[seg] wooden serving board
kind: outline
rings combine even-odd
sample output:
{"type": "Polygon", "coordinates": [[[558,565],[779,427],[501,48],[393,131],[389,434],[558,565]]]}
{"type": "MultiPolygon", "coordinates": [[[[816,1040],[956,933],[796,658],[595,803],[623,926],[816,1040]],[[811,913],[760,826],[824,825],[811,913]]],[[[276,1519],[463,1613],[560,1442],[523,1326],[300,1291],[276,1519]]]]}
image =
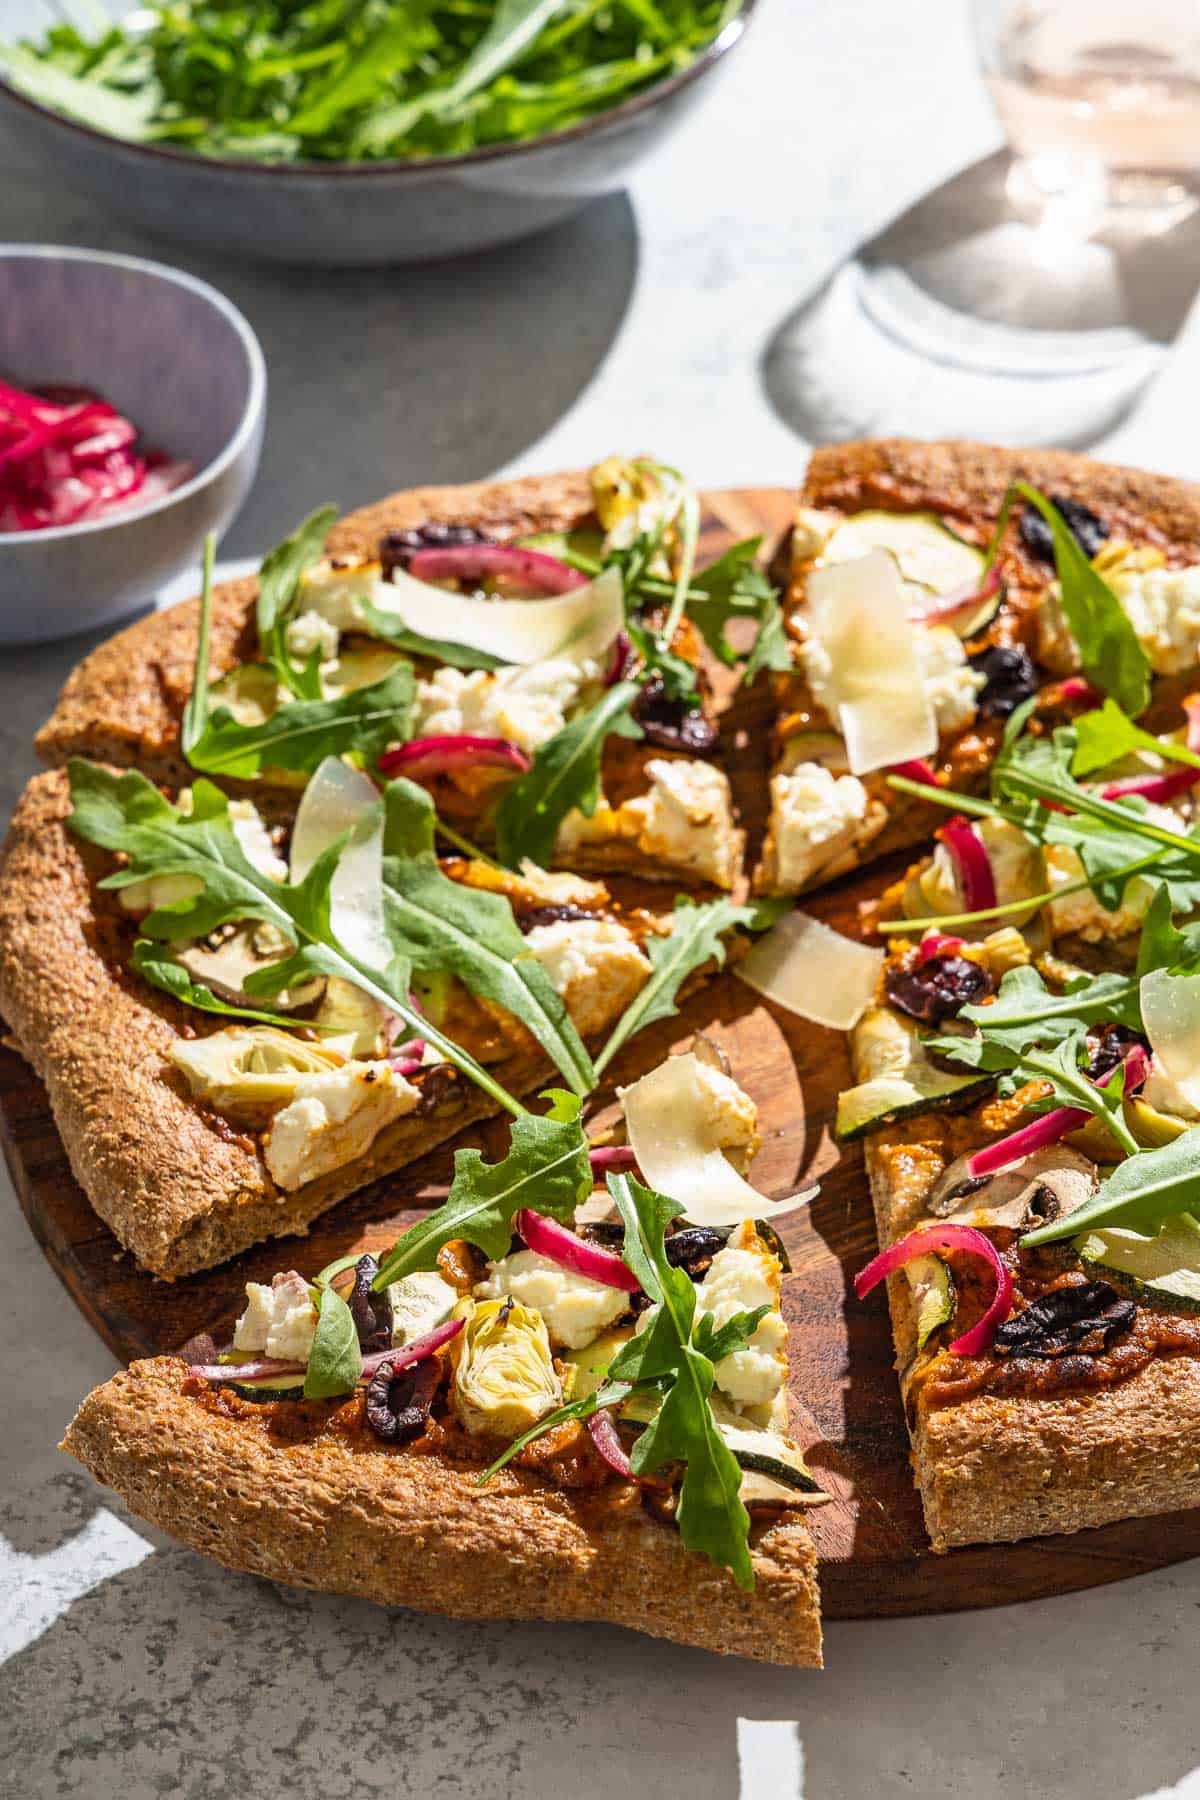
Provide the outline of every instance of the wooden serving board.
{"type": "MultiPolygon", "coordinates": [[[[835,1147],[830,1130],[838,1092],[850,1079],[843,1038],[776,1010],[727,972],[694,996],[678,1017],[652,1028],[629,1047],[613,1072],[618,1083],[629,1081],[702,1030],[725,1047],[735,1074],[759,1104],[764,1143],[753,1170],[755,1185],[769,1195],[786,1194],[816,1176],[822,1187],[812,1206],[782,1221],[795,1276],[783,1288],[791,1340],[793,1427],[833,1502],[809,1514],[819,1554],[824,1613],[829,1619],[898,1616],[994,1605],[1077,1590],[1158,1568],[1200,1553],[1200,1509],[1052,1539],[931,1554],[912,1482],[883,1290],[861,1305],[852,1294],[852,1277],[877,1247],[860,1151],[835,1147]]],[[[19,1055],[0,1049],[0,1137],[22,1207],[45,1253],[77,1305],[121,1360],[174,1350],[200,1330],[228,1337],[248,1279],[264,1280],[290,1262],[309,1275],[348,1249],[385,1247],[416,1213],[444,1198],[453,1153],[448,1146],[331,1210],[302,1238],[276,1240],[202,1275],[167,1284],[140,1272],[93,1213],[71,1173],[41,1085],[19,1055]]],[[[732,701],[724,725],[730,771],[755,855],[764,817],[771,713],[764,682],[732,701]]],[[[738,537],[779,534],[788,521],[792,499],[783,488],[709,494],[702,548],[706,561],[738,537]]],[[[813,913],[853,933],[859,906],[895,877],[895,866],[833,886],[810,902],[813,913]]],[[[499,1120],[464,1135],[491,1159],[502,1154],[507,1127],[499,1120]]],[[[595,1130],[617,1116],[610,1089],[599,1094],[588,1121],[595,1130]]]]}

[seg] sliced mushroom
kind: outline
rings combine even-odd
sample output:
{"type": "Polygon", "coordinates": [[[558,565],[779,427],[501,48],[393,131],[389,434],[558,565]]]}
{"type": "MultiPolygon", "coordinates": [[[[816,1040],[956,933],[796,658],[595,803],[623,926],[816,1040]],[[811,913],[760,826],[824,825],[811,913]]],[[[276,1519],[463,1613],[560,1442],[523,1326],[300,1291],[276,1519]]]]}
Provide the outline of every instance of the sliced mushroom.
{"type": "Polygon", "coordinates": [[[263,921],[249,921],[240,924],[219,927],[205,938],[171,945],[171,955],[199,982],[205,984],[219,999],[261,1010],[294,1013],[319,999],[325,988],[324,978],[317,978],[267,996],[248,993],[244,985],[249,976],[288,954],[291,947],[276,929],[263,921]]]}
{"type": "Polygon", "coordinates": [[[933,1216],[981,1228],[1006,1228],[1018,1231],[1029,1230],[1059,1218],[1079,1208],[1095,1191],[1099,1181],[1096,1168],[1090,1161],[1064,1144],[1057,1144],[1038,1150],[992,1176],[972,1177],[967,1170],[968,1156],[960,1157],[946,1169],[931,1193],[928,1210],[933,1216]]]}

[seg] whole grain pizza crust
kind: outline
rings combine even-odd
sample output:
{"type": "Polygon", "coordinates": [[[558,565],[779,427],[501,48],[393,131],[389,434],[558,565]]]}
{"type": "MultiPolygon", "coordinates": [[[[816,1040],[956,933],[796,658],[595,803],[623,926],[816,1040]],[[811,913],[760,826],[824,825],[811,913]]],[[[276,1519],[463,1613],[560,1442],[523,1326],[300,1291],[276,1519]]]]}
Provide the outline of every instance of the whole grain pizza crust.
{"type": "Polygon", "coordinates": [[[631,1484],[613,1504],[522,1470],[504,1470],[481,1489],[477,1466],[331,1435],[303,1443],[276,1442],[260,1425],[210,1411],[187,1395],[187,1366],[167,1357],[135,1363],[86,1397],[62,1444],[142,1517],[227,1566],[290,1584],[469,1619],[524,1618],[610,1622],[683,1644],[790,1666],[822,1666],[815,1552],[802,1513],[783,1509],[756,1520],[750,1533],[756,1588],[748,1594],[700,1554],[685,1549],[673,1524],[651,1518],[631,1484]]]}

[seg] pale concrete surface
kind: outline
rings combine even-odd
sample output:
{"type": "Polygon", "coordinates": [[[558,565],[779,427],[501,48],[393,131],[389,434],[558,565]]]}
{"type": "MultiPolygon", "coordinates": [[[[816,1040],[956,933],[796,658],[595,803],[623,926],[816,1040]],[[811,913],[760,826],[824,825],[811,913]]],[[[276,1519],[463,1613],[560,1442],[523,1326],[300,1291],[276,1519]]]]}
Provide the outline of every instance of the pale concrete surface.
{"type": "MultiPolygon", "coordinates": [[[[1200,1726],[1193,1692],[1200,1637],[1200,1565],[1040,1605],[949,1618],[830,1627],[825,1677],[761,1670],[605,1630],[454,1624],[286,1590],[229,1574],[130,1521],[53,1447],[75,1404],[113,1362],[56,1285],[6,1189],[0,1205],[0,1795],[134,1800],[383,1795],[589,1800],[638,1791],[698,1800],[856,1800],[868,1796],[1008,1800],[1015,1794],[1108,1800],[1200,1793],[1200,1726]]],[[[438,269],[337,277],[247,270],[142,241],[64,194],[10,142],[0,143],[0,238],[134,249],[194,268],[233,295],[260,332],[271,368],[270,423],[259,486],[223,549],[236,557],[262,548],[327,496],[350,504],[406,482],[584,462],[610,449],[651,446],[709,484],[795,481],[805,450],[771,408],[759,371],[772,334],[839,261],[918,195],[995,145],[995,130],[974,73],[960,0],[900,8],[869,0],[829,7],[770,0],[725,91],[619,196],[533,244],[438,269]]],[[[83,644],[76,642],[0,659],[0,807],[5,813],[33,765],[28,739],[83,644]]],[[[1197,470],[1188,346],[1108,449],[1187,474],[1197,470]]],[[[29,0],[0,0],[0,31],[29,18],[29,0]]]]}

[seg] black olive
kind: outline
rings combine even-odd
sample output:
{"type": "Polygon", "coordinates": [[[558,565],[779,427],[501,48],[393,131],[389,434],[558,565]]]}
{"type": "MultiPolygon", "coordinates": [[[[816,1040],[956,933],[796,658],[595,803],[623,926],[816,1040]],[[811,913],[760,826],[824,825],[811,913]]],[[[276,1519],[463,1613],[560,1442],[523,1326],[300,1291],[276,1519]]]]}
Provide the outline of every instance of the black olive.
{"type": "MultiPolygon", "coordinates": [[[[1051,496],[1052,503],[1061,515],[1081,549],[1088,558],[1094,557],[1110,534],[1108,526],[1089,507],[1067,496],[1051,496]]],[[[1054,563],[1053,538],[1048,524],[1035,506],[1027,505],[1022,513],[1019,528],[1020,539],[1027,552],[1037,560],[1050,564],[1054,563]]]]}
{"type": "Polygon", "coordinates": [[[730,1228],[693,1226],[682,1228],[665,1239],[665,1258],[671,1266],[684,1269],[693,1281],[701,1280],[711,1264],[712,1259],[726,1244],[730,1235],[730,1228]]]}
{"type": "Polygon", "coordinates": [[[1137,1314],[1134,1301],[1120,1298],[1114,1288],[1106,1281],[1093,1281],[1056,1289],[1004,1322],[997,1330],[993,1345],[998,1354],[1051,1358],[1067,1355],[1097,1355],[1108,1349],[1116,1337],[1131,1327],[1137,1314]]]}
{"type": "Polygon", "coordinates": [[[429,522],[422,526],[388,533],[380,540],[379,556],[385,580],[390,578],[393,570],[397,568],[407,570],[413,556],[423,549],[457,548],[489,543],[495,541],[471,526],[429,522]]]}
{"type": "Polygon", "coordinates": [[[413,1436],[424,1427],[440,1383],[443,1366],[438,1358],[429,1358],[396,1375],[392,1362],[382,1363],[367,1387],[365,1410],[368,1425],[377,1436],[388,1441],[402,1441],[413,1436]]]}
{"type": "Polygon", "coordinates": [[[1123,1059],[1130,1047],[1139,1043],[1148,1049],[1148,1040],[1132,1030],[1115,1023],[1092,1028],[1087,1035],[1087,1055],[1086,1073],[1093,1082],[1110,1073],[1123,1059]]]}
{"type": "Polygon", "coordinates": [[[589,909],[573,904],[546,904],[525,908],[513,907],[521,931],[526,933],[538,926],[564,921],[596,919],[598,915],[594,909],[589,909]]]}
{"type": "Polygon", "coordinates": [[[901,1011],[920,1022],[935,1025],[956,1015],[964,1005],[977,1003],[993,991],[995,984],[988,970],[981,963],[953,954],[933,956],[926,961],[890,965],[885,976],[885,987],[889,1000],[901,1011]]]}
{"type": "Polygon", "coordinates": [[[986,683],[977,696],[978,712],[984,718],[1006,718],[1041,685],[1038,669],[1024,647],[995,645],[970,655],[967,661],[975,671],[984,675],[986,683]]]}
{"type": "Polygon", "coordinates": [[[620,1221],[606,1220],[595,1220],[580,1225],[577,1229],[578,1235],[586,1241],[594,1243],[602,1247],[620,1252],[624,1244],[624,1226],[620,1221]]]}
{"type": "Polygon", "coordinates": [[[643,730],[647,741],[660,747],[687,751],[694,755],[707,755],[715,748],[718,736],[717,728],[698,707],[668,696],[661,676],[653,674],[642,686],[631,708],[632,715],[643,730]]]}
{"type": "Polygon", "coordinates": [[[378,1262],[368,1253],[360,1257],[355,1267],[355,1279],[348,1303],[355,1325],[360,1346],[364,1350],[384,1349],[391,1343],[392,1329],[392,1308],[387,1292],[375,1292],[371,1285],[378,1272],[378,1262]]]}

